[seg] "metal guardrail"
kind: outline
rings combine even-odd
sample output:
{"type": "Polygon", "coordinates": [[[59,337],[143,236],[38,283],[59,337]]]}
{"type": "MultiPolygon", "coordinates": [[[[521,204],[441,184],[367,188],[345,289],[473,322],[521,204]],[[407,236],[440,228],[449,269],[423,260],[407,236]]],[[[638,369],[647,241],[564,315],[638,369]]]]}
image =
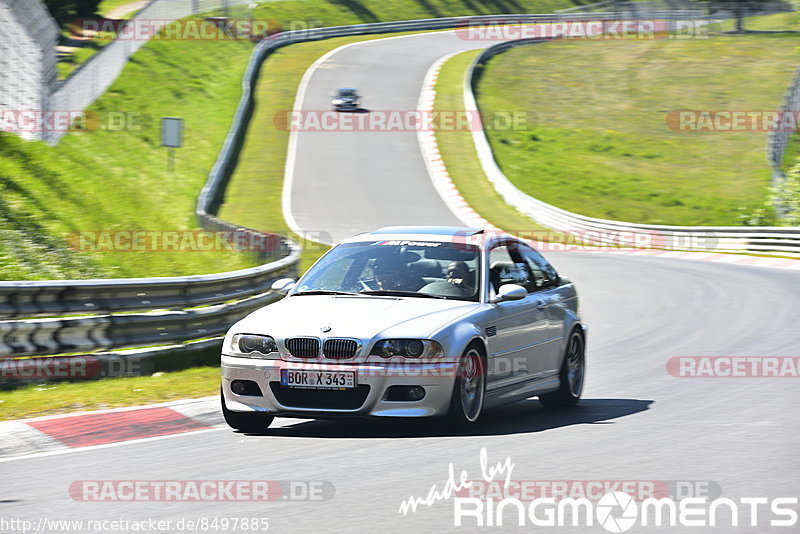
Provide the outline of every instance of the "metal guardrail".
{"type": "Polygon", "coordinates": [[[0,356],[40,356],[134,347],[141,347],[213,337],[224,334],[233,323],[261,307],[281,299],[276,293],[264,293],[233,303],[226,303],[195,309],[176,311],[53,319],[34,319],[0,322],[0,356]]]}
{"type": "MultiPolygon", "coordinates": [[[[631,234],[642,243],[649,243],[652,248],[717,252],[746,253],[800,257],[800,227],[678,226],[641,224],[595,218],[581,215],[553,206],[524,193],[515,187],[498,166],[484,130],[480,128],[473,131],[473,140],[484,172],[497,191],[507,203],[544,226],[566,233],[577,233],[585,243],[615,247],[620,233],[631,234]]],[[[466,75],[463,90],[466,111],[478,111],[474,93],[479,76],[477,66],[483,66],[491,58],[513,47],[542,43],[543,40],[526,39],[500,43],[488,48],[476,56],[466,75]]],[[[798,86],[795,82],[791,94],[796,95],[798,86]]]]}
{"type": "Polygon", "coordinates": [[[161,309],[182,309],[247,298],[262,293],[276,277],[292,274],[298,256],[296,252],[271,263],[247,269],[217,274],[177,277],[51,281],[0,282],[0,318],[39,317],[49,317],[73,314],[96,314],[161,309]]]}

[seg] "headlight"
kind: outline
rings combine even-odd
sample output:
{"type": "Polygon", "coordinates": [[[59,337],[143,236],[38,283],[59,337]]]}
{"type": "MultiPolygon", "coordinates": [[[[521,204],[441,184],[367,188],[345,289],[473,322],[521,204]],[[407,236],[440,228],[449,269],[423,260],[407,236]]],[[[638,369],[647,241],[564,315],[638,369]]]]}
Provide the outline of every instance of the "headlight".
{"type": "Polygon", "coordinates": [[[380,356],[384,358],[391,358],[397,356],[408,358],[439,358],[443,356],[444,352],[442,347],[438,342],[431,340],[407,339],[387,339],[376,342],[370,354],[380,356]]]}
{"type": "Polygon", "coordinates": [[[230,349],[234,355],[256,358],[262,358],[271,354],[278,356],[278,349],[275,340],[270,336],[246,334],[236,334],[232,337],[230,349]]]}

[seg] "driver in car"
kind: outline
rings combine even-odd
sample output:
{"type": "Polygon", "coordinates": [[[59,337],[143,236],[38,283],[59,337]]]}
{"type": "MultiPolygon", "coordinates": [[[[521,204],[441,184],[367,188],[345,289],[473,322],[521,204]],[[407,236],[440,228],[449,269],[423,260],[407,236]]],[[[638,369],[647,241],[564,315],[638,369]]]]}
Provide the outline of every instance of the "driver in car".
{"type": "Polygon", "coordinates": [[[448,266],[446,274],[446,278],[447,282],[456,286],[468,293],[472,293],[475,288],[468,265],[462,261],[452,261],[448,266]]]}
{"type": "Polygon", "coordinates": [[[410,273],[405,264],[400,258],[392,257],[385,257],[377,260],[373,268],[374,277],[379,289],[390,291],[409,291],[416,292],[427,284],[423,279],[410,273]]]}

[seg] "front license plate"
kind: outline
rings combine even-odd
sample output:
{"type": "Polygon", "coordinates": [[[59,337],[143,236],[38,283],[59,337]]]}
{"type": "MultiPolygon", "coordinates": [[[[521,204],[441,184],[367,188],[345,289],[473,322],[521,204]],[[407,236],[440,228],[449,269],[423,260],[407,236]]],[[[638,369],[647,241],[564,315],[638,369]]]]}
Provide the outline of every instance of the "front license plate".
{"type": "Polygon", "coordinates": [[[295,388],[320,389],[350,389],[356,387],[355,372],[349,371],[343,372],[325,371],[291,370],[281,369],[281,385],[295,388]]]}

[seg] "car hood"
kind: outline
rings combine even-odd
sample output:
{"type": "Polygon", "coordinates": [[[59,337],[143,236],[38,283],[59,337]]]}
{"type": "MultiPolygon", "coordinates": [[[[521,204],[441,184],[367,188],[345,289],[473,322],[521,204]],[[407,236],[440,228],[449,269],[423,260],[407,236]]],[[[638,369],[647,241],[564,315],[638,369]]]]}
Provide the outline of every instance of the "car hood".
{"type": "Polygon", "coordinates": [[[418,337],[426,339],[443,326],[478,307],[478,303],[465,301],[410,297],[308,295],[287,297],[276,303],[257,310],[235,325],[238,332],[270,335],[281,338],[300,336],[325,337],[349,337],[367,340],[377,336],[418,337]]]}

